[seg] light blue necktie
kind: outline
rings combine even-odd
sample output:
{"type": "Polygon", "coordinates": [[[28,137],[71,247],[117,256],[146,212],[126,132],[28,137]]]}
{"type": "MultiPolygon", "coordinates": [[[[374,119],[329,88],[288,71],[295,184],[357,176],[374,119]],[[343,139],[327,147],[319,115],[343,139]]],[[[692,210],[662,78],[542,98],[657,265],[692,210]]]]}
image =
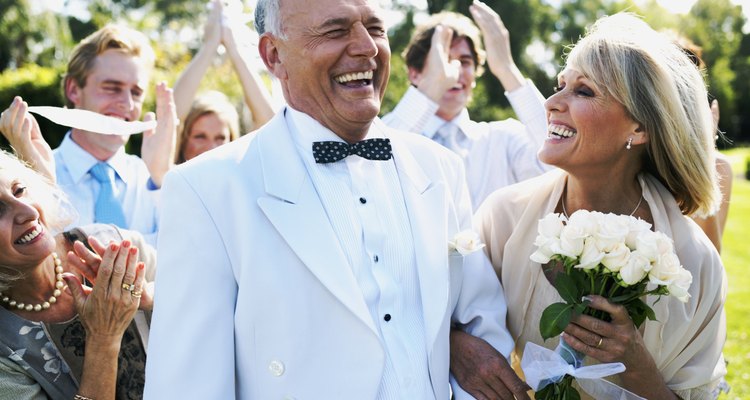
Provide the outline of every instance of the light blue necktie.
{"type": "Polygon", "coordinates": [[[99,162],[91,168],[89,172],[100,184],[100,191],[95,206],[95,222],[100,223],[109,223],[117,225],[119,227],[126,228],[125,222],[125,218],[122,206],[115,197],[115,173],[111,166],[103,162],[99,162]]]}

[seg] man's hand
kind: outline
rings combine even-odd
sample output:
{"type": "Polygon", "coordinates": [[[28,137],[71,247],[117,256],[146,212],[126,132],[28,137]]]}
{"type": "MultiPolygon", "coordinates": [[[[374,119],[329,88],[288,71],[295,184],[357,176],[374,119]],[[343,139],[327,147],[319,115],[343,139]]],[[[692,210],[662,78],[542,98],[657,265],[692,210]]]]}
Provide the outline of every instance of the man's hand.
{"type": "MultiPolygon", "coordinates": [[[[149,171],[152,181],[157,187],[161,187],[163,177],[168,171],[174,163],[178,120],[177,120],[174,100],[172,90],[166,86],[166,82],[162,82],[157,85],[156,96],[156,116],[157,124],[155,129],[144,132],[141,152],[141,156],[149,171]]],[[[143,119],[147,121],[155,118],[154,113],[148,113],[143,119]]]]}
{"type": "Polygon", "coordinates": [[[531,389],[528,385],[519,378],[508,363],[505,357],[484,340],[459,330],[453,329],[450,335],[450,366],[451,372],[462,388],[477,399],[530,399],[526,392],[531,389]]]}
{"type": "Polygon", "coordinates": [[[482,33],[486,49],[488,66],[491,71],[500,81],[506,91],[512,91],[523,85],[525,79],[518,69],[512,57],[510,46],[509,32],[503,23],[499,15],[483,2],[475,0],[469,8],[471,14],[482,33]]]}
{"type": "Polygon", "coordinates": [[[10,106],[0,114],[0,131],[7,139],[19,158],[30,164],[32,168],[52,181],[56,181],[54,156],[50,147],[43,137],[36,120],[28,111],[28,105],[20,97],[16,96],[10,106]]]}
{"type": "Polygon", "coordinates": [[[453,33],[451,29],[438,25],[433,33],[430,50],[427,55],[423,69],[416,77],[414,82],[418,89],[433,101],[438,102],[444,94],[458,83],[461,66],[460,60],[449,61],[449,55],[453,33]]]}

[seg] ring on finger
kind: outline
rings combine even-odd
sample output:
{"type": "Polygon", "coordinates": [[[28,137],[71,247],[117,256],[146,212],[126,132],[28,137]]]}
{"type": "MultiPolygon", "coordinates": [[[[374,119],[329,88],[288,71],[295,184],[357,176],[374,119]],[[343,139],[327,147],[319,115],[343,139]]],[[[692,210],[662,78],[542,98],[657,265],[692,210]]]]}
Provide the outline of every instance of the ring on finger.
{"type": "Polygon", "coordinates": [[[122,285],[122,289],[125,290],[126,290],[132,293],[135,289],[135,284],[131,284],[123,283],[122,285]]]}
{"type": "Polygon", "coordinates": [[[133,290],[132,292],[131,290],[131,295],[135,298],[140,298],[142,295],[142,290],[133,290]]]}
{"type": "Polygon", "coordinates": [[[600,336],[599,340],[596,346],[594,347],[599,348],[600,348],[600,345],[601,347],[603,341],[603,337],[600,336]]]}

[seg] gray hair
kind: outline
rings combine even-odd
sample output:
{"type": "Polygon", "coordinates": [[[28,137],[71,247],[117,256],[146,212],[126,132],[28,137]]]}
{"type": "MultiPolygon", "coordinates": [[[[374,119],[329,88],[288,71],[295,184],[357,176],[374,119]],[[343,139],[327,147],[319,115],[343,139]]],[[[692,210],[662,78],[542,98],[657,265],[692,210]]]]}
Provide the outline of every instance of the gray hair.
{"type": "Polygon", "coordinates": [[[286,38],[283,32],[280,14],[280,0],[258,0],[255,11],[255,16],[254,25],[256,30],[259,35],[269,32],[273,35],[282,39],[286,38]]]}

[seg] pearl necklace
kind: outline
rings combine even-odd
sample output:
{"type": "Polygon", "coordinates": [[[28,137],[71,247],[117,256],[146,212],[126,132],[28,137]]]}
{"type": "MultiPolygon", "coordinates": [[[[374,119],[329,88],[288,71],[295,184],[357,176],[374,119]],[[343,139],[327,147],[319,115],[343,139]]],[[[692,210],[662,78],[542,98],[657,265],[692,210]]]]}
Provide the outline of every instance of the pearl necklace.
{"type": "Polygon", "coordinates": [[[49,309],[51,305],[57,303],[57,298],[62,294],[61,290],[64,286],[62,275],[63,272],[62,263],[56,252],[52,252],[51,254],[53,258],[55,267],[55,288],[52,296],[50,296],[48,300],[40,304],[27,304],[14,300],[0,292],[0,298],[3,303],[7,303],[12,308],[14,307],[19,310],[32,311],[38,312],[44,310],[49,309]]]}
{"type": "MultiPolygon", "coordinates": [[[[570,218],[567,212],[565,204],[565,197],[564,194],[561,200],[563,214],[566,218],[566,219],[570,220],[570,218]]],[[[633,210],[629,215],[629,216],[633,216],[638,209],[639,209],[641,205],[643,200],[643,196],[641,195],[638,202],[633,210]]]]}

